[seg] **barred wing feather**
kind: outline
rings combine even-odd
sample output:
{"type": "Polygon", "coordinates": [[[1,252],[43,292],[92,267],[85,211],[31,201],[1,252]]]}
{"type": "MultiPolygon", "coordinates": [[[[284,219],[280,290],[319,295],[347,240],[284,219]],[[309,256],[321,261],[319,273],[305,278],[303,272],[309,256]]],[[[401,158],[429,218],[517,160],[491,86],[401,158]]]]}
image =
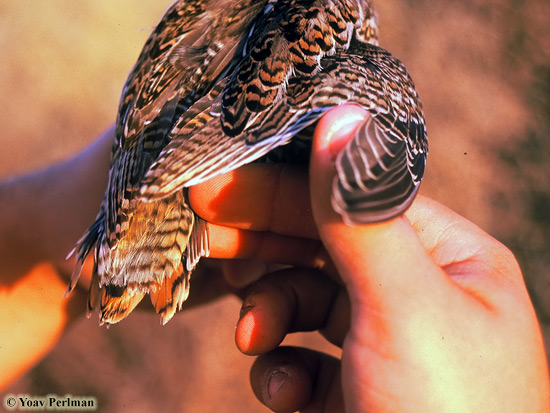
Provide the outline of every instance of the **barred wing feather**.
{"type": "Polygon", "coordinates": [[[142,197],[150,200],[164,197],[185,187],[192,186],[256,160],[278,146],[287,144],[294,135],[317,120],[330,108],[347,103],[355,103],[369,111],[371,116],[358,130],[339,156],[337,162],[338,173],[334,187],[333,205],[349,224],[384,221],[403,213],[413,200],[423,173],[427,148],[427,140],[421,106],[412,81],[399,61],[379,47],[352,42],[348,51],[324,57],[321,62],[321,70],[315,76],[301,75],[289,79],[285,96],[255,117],[239,135],[230,138],[223,132],[218,113],[205,111],[200,116],[204,123],[197,128],[197,119],[192,120],[183,129],[185,133],[175,130],[173,138],[147,173],[141,191],[142,197]]]}

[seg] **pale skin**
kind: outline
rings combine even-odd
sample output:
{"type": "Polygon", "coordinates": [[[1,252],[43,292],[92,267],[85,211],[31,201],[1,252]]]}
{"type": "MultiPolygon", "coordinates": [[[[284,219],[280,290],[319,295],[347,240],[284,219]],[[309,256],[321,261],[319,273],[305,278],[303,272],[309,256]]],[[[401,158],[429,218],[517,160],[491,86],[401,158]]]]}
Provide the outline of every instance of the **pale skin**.
{"type": "MultiPolygon", "coordinates": [[[[329,112],[316,127],[310,174],[296,166],[252,165],[193,188],[190,192],[192,207],[210,223],[211,256],[225,261],[211,261],[207,269],[193,279],[191,304],[198,304],[228,291],[237,292],[244,300],[236,332],[237,347],[246,354],[261,354],[251,371],[252,386],[259,399],[274,411],[546,411],[550,409],[550,384],[541,333],[515,258],[506,247],[468,221],[433,200],[419,196],[405,216],[383,224],[347,227],[329,205],[335,153],[366,113],[352,105],[329,112]],[[316,329],[342,348],[342,361],[307,349],[277,348],[287,332],[316,329]],[[288,263],[300,266],[259,277],[267,267],[263,262],[288,263]]],[[[62,299],[71,263],[65,263],[64,256],[94,217],[106,183],[112,131],[108,132],[77,158],[0,186],[0,209],[4,218],[0,223],[1,301],[1,331],[12,331],[11,336],[1,335],[0,386],[5,386],[31,367],[53,347],[71,321],[83,315],[87,276],[69,299],[62,299]],[[26,332],[29,328],[41,338],[28,343],[26,332]],[[33,307],[24,304],[33,296],[33,307]]]]}

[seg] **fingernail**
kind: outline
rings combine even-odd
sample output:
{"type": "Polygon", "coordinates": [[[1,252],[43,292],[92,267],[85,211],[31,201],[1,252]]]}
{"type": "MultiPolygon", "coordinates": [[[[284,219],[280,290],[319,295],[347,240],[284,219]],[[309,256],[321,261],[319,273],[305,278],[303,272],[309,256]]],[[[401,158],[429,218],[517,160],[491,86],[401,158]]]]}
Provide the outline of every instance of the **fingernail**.
{"type": "Polygon", "coordinates": [[[274,397],[278,392],[283,385],[287,382],[289,377],[287,372],[283,370],[279,369],[272,372],[268,380],[267,390],[268,394],[267,395],[270,399],[274,397]]]}
{"type": "Polygon", "coordinates": [[[359,116],[355,117],[348,117],[345,121],[334,124],[334,129],[329,135],[330,142],[328,148],[333,158],[337,156],[345,146],[350,139],[350,136],[353,131],[357,127],[358,123],[364,119],[364,117],[359,116]]]}
{"type": "Polygon", "coordinates": [[[362,120],[363,122],[368,114],[364,109],[354,105],[349,105],[343,114],[338,113],[328,117],[329,126],[324,135],[324,141],[322,144],[329,152],[333,159],[337,156],[349,140],[351,134],[362,120]]]}
{"type": "Polygon", "coordinates": [[[242,306],[240,310],[239,319],[239,321],[255,307],[256,306],[252,303],[245,301],[242,306]]]}

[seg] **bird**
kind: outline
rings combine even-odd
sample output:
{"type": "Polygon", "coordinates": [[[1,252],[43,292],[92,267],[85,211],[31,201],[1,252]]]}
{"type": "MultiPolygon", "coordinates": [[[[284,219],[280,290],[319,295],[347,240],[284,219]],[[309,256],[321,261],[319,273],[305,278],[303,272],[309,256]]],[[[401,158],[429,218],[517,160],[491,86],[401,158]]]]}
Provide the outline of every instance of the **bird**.
{"type": "Polygon", "coordinates": [[[74,289],[87,256],[93,254],[94,266],[87,307],[90,315],[99,303],[100,324],[114,324],[126,318],[147,293],[163,325],[170,320],[188,297],[191,275],[201,258],[210,255],[207,223],[193,211],[187,199],[188,188],[252,162],[292,161],[294,152],[309,151],[312,140],[306,130],[331,108],[348,103],[364,107],[370,114],[336,158],[336,170],[332,190],[332,206],[348,225],[359,225],[389,220],[404,213],[416,196],[424,171],[428,149],[426,128],[420,99],[410,76],[402,63],[379,45],[378,17],[370,0],[178,0],[170,6],[148,39],[124,86],[118,110],[108,185],[97,217],[69,254],[77,258],[66,295],[74,289]]]}

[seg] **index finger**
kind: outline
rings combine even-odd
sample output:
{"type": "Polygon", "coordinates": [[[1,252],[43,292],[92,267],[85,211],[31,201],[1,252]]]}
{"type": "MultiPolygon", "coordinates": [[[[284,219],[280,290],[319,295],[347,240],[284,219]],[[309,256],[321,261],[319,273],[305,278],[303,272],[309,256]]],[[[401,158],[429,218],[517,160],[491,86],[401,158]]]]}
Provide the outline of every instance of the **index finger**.
{"type": "Polygon", "coordinates": [[[330,260],[319,240],[317,229],[312,217],[307,172],[306,168],[284,164],[251,164],[214,178],[202,184],[190,188],[189,195],[191,206],[197,214],[207,221],[210,241],[210,256],[217,258],[256,258],[263,261],[310,267],[324,268],[330,260]]]}
{"type": "Polygon", "coordinates": [[[282,164],[249,164],[190,188],[189,199],[192,207],[196,213],[208,222],[222,226],[254,231],[268,231],[280,235],[314,239],[318,239],[318,233],[312,216],[307,171],[304,167],[282,164]]]}

